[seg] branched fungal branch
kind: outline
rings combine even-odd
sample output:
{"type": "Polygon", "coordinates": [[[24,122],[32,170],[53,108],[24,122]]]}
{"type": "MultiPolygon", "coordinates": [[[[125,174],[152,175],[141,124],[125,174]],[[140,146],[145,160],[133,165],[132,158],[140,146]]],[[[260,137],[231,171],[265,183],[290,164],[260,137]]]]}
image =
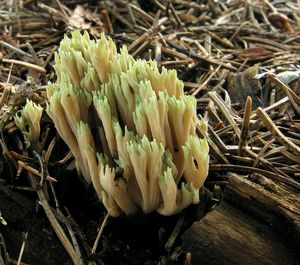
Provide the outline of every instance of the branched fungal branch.
{"type": "Polygon", "coordinates": [[[40,123],[43,111],[43,108],[30,100],[27,100],[25,106],[20,112],[15,114],[14,120],[16,125],[22,132],[24,136],[25,143],[27,147],[31,146],[34,151],[40,152],[42,147],[40,141],[39,142],[40,134],[40,123]]]}
{"type": "Polygon", "coordinates": [[[159,71],[154,61],[136,60],[128,54],[125,46],[118,53],[113,40],[102,35],[99,40],[90,40],[88,33],[81,34],[76,30],[70,39],[65,36],[55,57],[55,69],[57,76],[57,82],[48,84],[47,93],[48,98],[47,113],[52,119],[58,132],[69,147],[76,160],[77,167],[87,181],[92,183],[100,199],[108,210],[114,208],[110,215],[117,216],[123,212],[128,215],[134,214],[141,209],[145,214],[156,211],[164,215],[176,214],[191,204],[199,202],[199,190],[207,176],[209,159],[207,141],[196,136],[196,127],[199,122],[204,129],[207,124],[196,117],[196,98],[184,95],[183,82],[177,79],[176,71],[163,69],[159,71]]]}

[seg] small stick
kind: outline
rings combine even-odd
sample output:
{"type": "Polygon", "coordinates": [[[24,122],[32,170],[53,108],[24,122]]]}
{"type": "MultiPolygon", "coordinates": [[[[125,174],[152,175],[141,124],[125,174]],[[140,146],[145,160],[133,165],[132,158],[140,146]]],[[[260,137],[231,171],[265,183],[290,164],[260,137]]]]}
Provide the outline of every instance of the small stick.
{"type": "Polygon", "coordinates": [[[221,67],[223,63],[222,61],[221,64],[214,70],[213,70],[206,80],[203,82],[201,84],[192,94],[192,96],[196,96],[202,88],[206,86],[213,77],[219,70],[221,67]]]}
{"type": "Polygon", "coordinates": [[[170,5],[170,9],[176,21],[179,26],[180,27],[184,26],[184,24],[181,20],[177,14],[175,9],[174,8],[172,2],[170,5]]]}
{"type": "Polygon", "coordinates": [[[18,258],[17,265],[20,265],[21,263],[21,261],[25,248],[27,242],[28,232],[26,232],[23,236],[23,241],[20,251],[18,258]]]}
{"type": "Polygon", "coordinates": [[[245,109],[241,130],[241,136],[239,140],[239,144],[238,155],[241,155],[243,150],[243,148],[247,139],[248,135],[249,126],[251,113],[252,105],[252,98],[248,96],[246,100],[245,109]]]}
{"type": "MultiPolygon", "coordinates": [[[[175,42],[170,40],[166,40],[166,41],[170,46],[183,53],[198,60],[206,62],[213,65],[218,66],[222,63],[215,59],[206,57],[198,54],[190,50],[188,50],[179,45],[175,42]]],[[[237,69],[231,65],[227,64],[222,64],[222,68],[224,68],[235,72],[237,69]]]]}
{"type": "Polygon", "coordinates": [[[0,101],[0,110],[4,104],[8,102],[11,89],[11,87],[9,83],[11,77],[13,66],[13,62],[10,67],[9,72],[6,83],[4,86],[4,89],[1,96],[0,101]]]}
{"type": "Polygon", "coordinates": [[[149,39],[145,40],[134,52],[133,51],[131,55],[134,57],[137,57],[143,50],[147,48],[147,47],[151,41],[152,40],[149,39]]]}
{"type": "Polygon", "coordinates": [[[256,173],[263,175],[272,179],[275,180],[285,183],[299,190],[300,190],[300,184],[296,181],[291,178],[288,178],[276,173],[270,171],[252,167],[248,166],[237,165],[229,164],[231,165],[225,164],[210,164],[209,168],[210,172],[223,171],[241,172],[256,173]]]}
{"type": "Polygon", "coordinates": [[[22,162],[29,163],[34,163],[35,161],[35,159],[27,156],[25,155],[20,154],[14,151],[10,151],[11,156],[15,159],[17,160],[21,160],[22,162]]]}
{"type": "Polygon", "coordinates": [[[139,14],[142,18],[147,20],[151,23],[153,23],[155,19],[152,17],[147,13],[135,5],[130,3],[129,5],[132,10],[139,14]]]}
{"type": "Polygon", "coordinates": [[[43,67],[33,64],[26,62],[21,61],[13,59],[2,58],[0,61],[0,62],[7,63],[13,63],[17,65],[26,66],[24,67],[30,68],[37,71],[41,73],[45,73],[46,71],[43,67]]]}
{"type": "Polygon", "coordinates": [[[296,163],[300,165],[300,158],[299,156],[295,156],[295,155],[286,150],[282,150],[281,152],[283,155],[283,156],[296,163]]]}
{"type": "Polygon", "coordinates": [[[260,157],[258,158],[258,155],[250,149],[246,148],[245,147],[245,151],[251,156],[256,159],[259,159],[259,160],[263,165],[271,170],[272,170],[278,173],[279,174],[281,174],[286,177],[289,177],[286,173],[279,169],[273,166],[272,163],[265,159],[266,158],[260,157]]]}
{"type": "Polygon", "coordinates": [[[11,76],[13,67],[13,62],[10,67],[9,72],[6,83],[7,85],[10,81],[11,76]]]}
{"type": "Polygon", "coordinates": [[[4,47],[9,49],[22,56],[24,56],[28,58],[31,58],[31,55],[28,53],[27,53],[20,49],[2,40],[0,40],[0,46],[4,46],[4,47]]]}
{"type": "Polygon", "coordinates": [[[42,64],[40,60],[37,55],[32,46],[29,42],[26,42],[26,45],[31,54],[32,57],[36,65],[41,66],[42,66],[42,64]]]}
{"type": "Polygon", "coordinates": [[[218,147],[219,147],[221,151],[225,152],[226,150],[226,146],[222,140],[220,138],[213,129],[209,123],[208,126],[208,130],[210,137],[218,147]]]}
{"type": "Polygon", "coordinates": [[[287,149],[286,148],[285,146],[279,146],[274,148],[273,148],[269,151],[263,154],[263,156],[264,158],[272,156],[275,154],[277,154],[287,149]]]}
{"type": "Polygon", "coordinates": [[[155,31],[160,28],[160,26],[164,24],[167,20],[167,18],[164,18],[159,21],[158,20],[160,13],[161,12],[158,12],[154,21],[153,25],[142,35],[131,44],[128,47],[128,52],[129,52],[142,43],[147,41],[147,40],[151,34],[155,31]]]}
{"type": "Polygon", "coordinates": [[[242,28],[248,24],[249,24],[249,21],[245,21],[240,24],[240,25],[229,39],[230,42],[232,42],[236,37],[238,35],[242,28]]]}
{"type": "Polygon", "coordinates": [[[101,15],[103,16],[103,20],[108,32],[109,34],[110,32],[110,34],[114,32],[113,29],[113,27],[108,13],[106,9],[105,9],[101,11],[101,15]]]}
{"type": "Polygon", "coordinates": [[[268,79],[279,86],[279,88],[281,88],[287,96],[289,99],[295,112],[299,117],[300,115],[300,106],[299,108],[300,102],[300,97],[297,95],[286,85],[277,77],[273,75],[267,75],[267,79],[268,79]]]}
{"type": "Polygon", "coordinates": [[[259,10],[262,16],[265,21],[266,25],[270,27],[271,30],[277,33],[278,32],[276,28],[271,24],[267,16],[262,7],[260,7],[259,10]]]}
{"type": "MultiPolygon", "coordinates": [[[[263,109],[266,113],[270,112],[275,109],[281,107],[281,105],[282,105],[289,101],[289,98],[287,97],[285,97],[280,100],[274,103],[274,104],[267,107],[263,109]]],[[[251,119],[253,119],[257,118],[257,114],[255,113],[253,113],[251,117],[251,119]]]]}
{"type": "Polygon", "coordinates": [[[126,5],[126,7],[128,11],[129,16],[133,24],[136,24],[136,20],[133,14],[131,6],[130,6],[128,2],[126,5]]]}
{"type": "Polygon", "coordinates": [[[57,163],[61,165],[65,163],[70,159],[74,156],[73,155],[71,151],[69,151],[64,158],[63,158],[57,162],[57,163]]]}
{"type": "MultiPolygon", "coordinates": [[[[43,174],[38,171],[37,169],[33,168],[30,166],[21,161],[18,161],[18,165],[23,168],[27,170],[29,172],[35,175],[40,177],[41,179],[43,178],[43,174]]],[[[46,176],[46,180],[53,182],[57,182],[57,180],[49,176],[46,176]]]]}
{"type": "Polygon", "coordinates": [[[44,68],[46,68],[52,58],[54,54],[57,49],[57,48],[56,44],[55,46],[53,46],[43,65],[41,66],[44,68]]]}
{"type": "Polygon", "coordinates": [[[65,18],[65,16],[62,12],[55,8],[49,6],[43,3],[42,4],[39,0],[39,2],[37,2],[37,6],[40,8],[45,10],[51,14],[51,15],[61,17],[66,23],[68,20],[66,16],[65,18]]]}
{"type": "Polygon", "coordinates": [[[71,15],[71,11],[67,9],[68,8],[64,5],[58,0],[56,0],[56,2],[58,5],[62,14],[63,14],[65,18],[67,18],[71,15]],[[67,14],[67,10],[69,13],[70,14],[67,14]]]}
{"type": "Polygon", "coordinates": [[[200,51],[200,52],[203,56],[207,56],[208,58],[209,54],[206,50],[199,42],[200,41],[194,40],[194,44],[197,46],[200,51]]]}
{"type": "Polygon", "coordinates": [[[214,33],[209,31],[204,31],[206,32],[214,39],[225,47],[228,48],[232,49],[233,47],[234,49],[234,45],[231,42],[231,41],[225,38],[222,38],[218,36],[218,35],[214,33]]]}
{"type": "Polygon", "coordinates": [[[184,263],[184,265],[190,265],[191,264],[192,256],[191,252],[187,252],[186,255],[184,263]]]}
{"type": "Polygon", "coordinates": [[[256,159],[253,164],[253,168],[254,166],[255,168],[258,163],[261,156],[262,157],[265,152],[275,140],[276,139],[273,139],[266,143],[260,152],[259,152],[256,159]]]}
{"type": "Polygon", "coordinates": [[[259,29],[261,28],[259,23],[258,22],[255,17],[254,12],[252,5],[249,4],[248,7],[248,12],[250,21],[254,24],[254,26],[258,28],[259,29]]]}
{"type": "Polygon", "coordinates": [[[40,184],[39,182],[40,187],[44,187],[43,186],[47,178],[47,169],[45,164],[41,156],[38,152],[34,151],[33,152],[34,157],[38,160],[40,167],[41,171],[41,175],[40,184]]]}
{"type": "Polygon", "coordinates": [[[210,137],[207,137],[206,133],[201,129],[199,125],[197,127],[197,131],[200,135],[201,137],[206,139],[208,142],[211,154],[218,160],[229,164],[229,161],[227,159],[215,144],[210,137]]]}
{"type": "Polygon", "coordinates": [[[295,144],[286,137],[284,135],[278,128],[274,123],[269,116],[263,109],[259,107],[256,111],[257,114],[263,123],[278,141],[288,149],[296,155],[300,155],[300,147],[295,144]]]}
{"type": "Polygon", "coordinates": [[[111,212],[117,208],[116,206],[112,208],[107,212],[107,213],[102,223],[99,231],[93,246],[91,253],[93,254],[95,253],[100,239],[103,232],[105,226],[109,217],[111,212]]]}
{"type": "MultiPolygon", "coordinates": [[[[0,212],[0,223],[5,226],[6,224],[7,226],[7,223],[3,217],[1,211],[0,212]]],[[[1,243],[1,239],[0,241],[1,243]]],[[[0,233],[0,235],[1,235],[1,234],[0,233]]],[[[0,245],[1,245],[1,244],[0,243],[0,245]]]]}
{"type": "Polygon", "coordinates": [[[56,143],[56,137],[54,137],[51,141],[44,156],[44,162],[47,163],[48,163],[51,155],[56,143]]]}
{"type": "Polygon", "coordinates": [[[211,54],[212,44],[211,39],[211,35],[210,35],[206,32],[204,39],[204,47],[206,51],[210,56],[211,54]]]}
{"type": "Polygon", "coordinates": [[[86,237],[81,230],[76,222],[67,208],[65,206],[65,210],[67,214],[67,216],[66,217],[68,222],[73,229],[74,229],[74,233],[78,236],[81,241],[81,243],[87,254],[88,255],[90,255],[91,251],[91,248],[88,243],[86,237]]]}
{"type": "Polygon", "coordinates": [[[131,44],[128,47],[128,52],[129,52],[135,48],[135,47],[140,46],[140,44],[145,42],[147,40],[150,35],[152,30],[151,31],[151,27],[149,30],[142,35],[131,44]]]}
{"type": "Polygon", "coordinates": [[[106,11],[107,9],[109,13],[110,13],[118,20],[128,27],[130,30],[135,31],[133,26],[122,16],[115,11],[107,5],[104,7],[106,7],[106,11]]]}
{"type": "Polygon", "coordinates": [[[216,92],[209,92],[208,94],[212,100],[216,103],[220,110],[228,121],[232,127],[236,134],[239,139],[240,139],[241,136],[241,132],[233,118],[223,100],[218,96],[216,92]]]}
{"type": "Polygon", "coordinates": [[[185,216],[183,214],[177,221],[175,226],[168,240],[165,245],[165,249],[168,253],[170,251],[173,246],[184,223],[185,216]]]}
{"type": "MultiPolygon", "coordinates": [[[[95,254],[99,242],[105,226],[109,217],[111,212],[117,208],[117,206],[115,206],[111,208],[107,213],[101,225],[98,233],[93,246],[91,253],[91,255],[95,254]]],[[[91,264],[95,263],[90,261],[88,265],[93,265],[91,264]]]]}
{"type": "MultiPolygon", "coordinates": [[[[1,262],[2,260],[3,265],[8,265],[8,260],[9,258],[7,253],[6,246],[4,239],[1,233],[0,234],[0,256],[1,254],[0,259],[1,262]]],[[[1,215],[1,211],[0,213],[1,215]]],[[[1,222],[1,218],[0,220],[1,222]]],[[[5,223],[4,225],[6,225],[5,223]]]]}
{"type": "Polygon", "coordinates": [[[0,98],[0,108],[2,108],[2,106],[6,103],[7,103],[9,96],[11,87],[10,89],[10,85],[7,85],[7,84],[3,86],[4,88],[2,94],[0,98]]]}
{"type": "Polygon", "coordinates": [[[60,210],[58,207],[56,210],[59,217],[63,222],[65,225],[68,231],[72,242],[74,247],[75,252],[77,256],[78,262],[79,260],[80,265],[84,265],[83,257],[81,253],[80,247],[78,243],[77,239],[71,225],[70,224],[68,220],[60,210]]]}
{"type": "Polygon", "coordinates": [[[161,46],[162,46],[160,42],[159,43],[159,38],[157,35],[155,38],[155,60],[159,69],[161,68],[161,46]]]}
{"type": "Polygon", "coordinates": [[[276,14],[278,13],[277,9],[273,6],[275,5],[272,5],[268,0],[264,0],[262,1],[266,3],[265,4],[272,10],[270,11],[276,14]]]}

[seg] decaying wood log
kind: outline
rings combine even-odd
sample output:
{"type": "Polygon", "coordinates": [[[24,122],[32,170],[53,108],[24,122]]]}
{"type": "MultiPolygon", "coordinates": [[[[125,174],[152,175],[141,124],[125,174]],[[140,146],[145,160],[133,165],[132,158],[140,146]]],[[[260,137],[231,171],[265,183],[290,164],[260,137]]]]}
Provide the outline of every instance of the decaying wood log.
{"type": "Polygon", "coordinates": [[[300,264],[300,258],[299,254],[300,244],[300,206],[299,191],[292,190],[286,187],[280,186],[274,182],[261,176],[256,176],[251,180],[243,178],[239,176],[233,175],[230,179],[224,193],[224,198],[220,205],[210,212],[202,219],[194,224],[183,236],[184,244],[183,248],[188,251],[192,252],[192,264],[270,264],[275,265],[300,264]]]}

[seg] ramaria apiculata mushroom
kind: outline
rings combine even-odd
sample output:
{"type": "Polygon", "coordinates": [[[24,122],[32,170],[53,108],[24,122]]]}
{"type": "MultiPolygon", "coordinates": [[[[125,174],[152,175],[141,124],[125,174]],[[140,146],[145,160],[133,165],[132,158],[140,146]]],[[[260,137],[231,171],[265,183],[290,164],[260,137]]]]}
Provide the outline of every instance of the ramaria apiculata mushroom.
{"type": "Polygon", "coordinates": [[[159,71],[154,61],[137,60],[129,55],[125,46],[119,52],[111,38],[106,38],[103,34],[99,40],[91,40],[87,32],[73,31],[70,39],[65,35],[55,56],[55,70],[57,77],[56,82],[48,84],[47,91],[48,102],[46,111],[53,121],[58,133],[68,146],[76,160],[76,166],[88,183],[92,182],[96,192],[103,203],[113,217],[121,214],[132,215],[141,210],[146,214],[156,211],[163,215],[172,215],[181,211],[189,205],[199,203],[199,189],[203,184],[208,174],[209,150],[207,141],[198,137],[196,133],[196,127],[206,128],[206,122],[198,119],[196,111],[196,98],[184,94],[183,82],[178,80],[176,71],[163,68],[159,71]]]}

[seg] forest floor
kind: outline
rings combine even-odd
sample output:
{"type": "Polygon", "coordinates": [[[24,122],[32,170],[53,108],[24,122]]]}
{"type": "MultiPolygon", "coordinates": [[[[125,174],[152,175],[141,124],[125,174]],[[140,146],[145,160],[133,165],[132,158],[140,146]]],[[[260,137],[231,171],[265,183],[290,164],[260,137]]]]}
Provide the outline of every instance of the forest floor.
{"type": "MultiPolygon", "coordinates": [[[[222,201],[224,191],[231,178],[237,175],[259,185],[264,178],[298,195],[300,187],[300,40],[300,1],[251,0],[203,1],[174,0],[128,1],[122,0],[100,1],[62,1],[0,0],[0,128],[1,132],[0,183],[0,254],[0,265],[15,264],[72,264],[65,249],[66,245],[60,243],[48,221],[49,216],[43,210],[50,211],[69,239],[78,257],[78,264],[181,264],[190,264],[194,253],[182,248],[183,241],[182,236],[192,225],[217,207],[222,201]],[[75,29],[86,30],[95,39],[103,32],[112,38],[119,48],[126,44],[130,53],[136,58],[156,60],[159,68],[176,69],[179,77],[185,83],[185,93],[197,97],[197,113],[208,121],[208,138],[211,157],[209,175],[201,192],[201,203],[190,207],[176,216],[163,217],[155,213],[147,216],[107,218],[107,213],[96,197],[92,188],[84,186],[77,174],[67,147],[57,135],[54,126],[48,117],[43,117],[43,132],[47,134],[47,143],[42,153],[43,158],[47,157],[47,163],[38,163],[40,156],[26,153],[24,141],[13,120],[13,116],[25,103],[28,98],[42,105],[46,104],[44,93],[47,83],[56,79],[53,68],[54,55],[64,35],[75,29]],[[45,166],[54,180],[46,180],[48,189],[39,189],[37,184],[45,166]],[[99,243],[95,243],[100,227],[104,228],[99,243]]],[[[291,203],[298,207],[300,202],[295,200],[291,203]]],[[[299,230],[299,223],[294,226],[299,230]]]]}

